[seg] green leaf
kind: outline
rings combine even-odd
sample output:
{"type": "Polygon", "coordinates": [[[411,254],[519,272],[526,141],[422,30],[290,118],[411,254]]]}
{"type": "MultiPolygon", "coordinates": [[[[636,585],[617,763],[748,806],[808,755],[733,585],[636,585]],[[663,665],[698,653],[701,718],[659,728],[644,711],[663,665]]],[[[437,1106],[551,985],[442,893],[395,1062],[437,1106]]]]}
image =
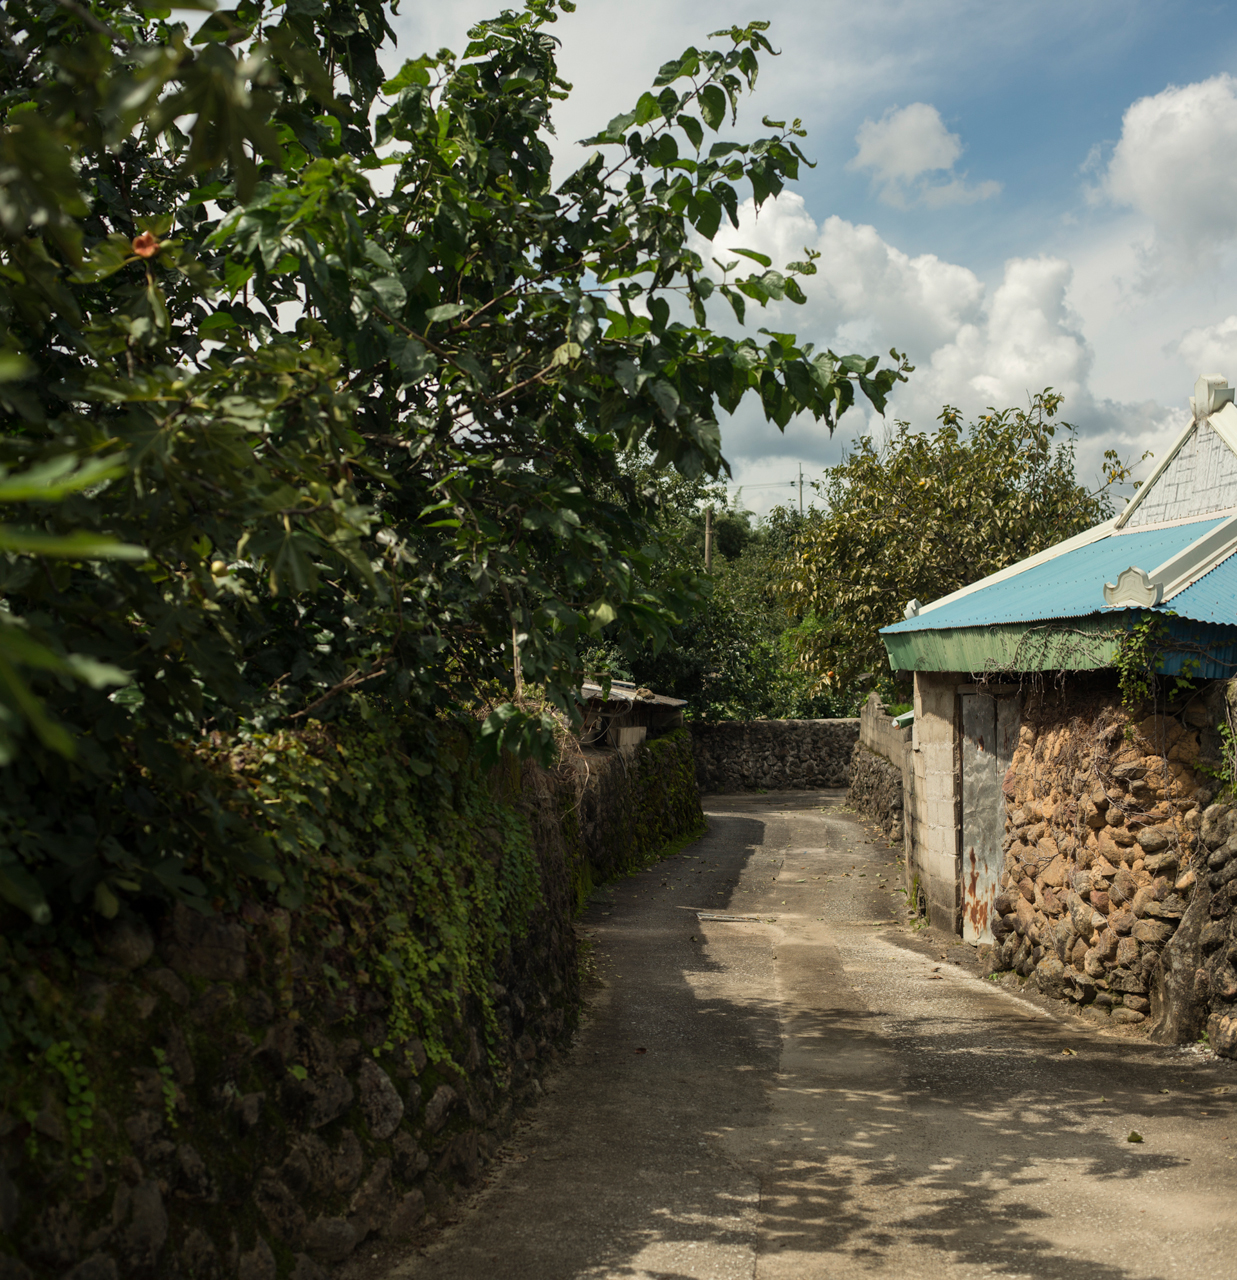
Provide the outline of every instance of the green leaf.
{"type": "Polygon", "coordinates": [[[105,881],[100,881],[95,885],[94,894],[94,907],[96,912],[107,919],[113,918],[119,913],[120,901],[105,881]]]}
{"type": "Polygon", "coordinates": [[[143,561],[149,559],[149,553],[143,548],[121,542],[113,537],[80,531],[62,535],[53,535],[18,529],[11,526],[0,526],[0,550],[81,560],[112,559],[143,561]]]}
{"type": "Polygon", "coordinates": [[[27,357],[18,352],[11,350],[0,350],[0,383],[21,380],[29,376],[34,370],[34,365],[27,357]]]}
{"type": "Polygon", "coordinates": [[[718,131],[725,119],[727,103],[724,91],[715,84],[708,84],[701,89],[699,96],[701,115],[706,125],[714,131],[718,131]]]}
{"type": "Polygon", "coordinates": [[[428,321],[432,323],[443,322],[453,319],[467,312],[469,308],[461,304],[452,303],[437,305],[428,309],[425,314],[428,321]]]}
{"type": "Polygon", "coordinates": [[[772,259],[768,256],[757,251],[732,246],[728,246],[726,251],[735,253],[750,259],[767,268],[771,267],[772,259]]]}
{"type": "Polygon", "coordinates": [[[701,149],[704,137],[703,128],[699,120],[692,116],[685,114],[677,116],[676,122],[683,130],[697,152],[701,149]]]}
{"type": "Polygon", "coordinates": [[[634,124],[643,125],[661,117],[662,113],[658,100],[650,92],[644,92],[636,104],[634,124]]]}
{"type": "Polygon", "coordinates": [[[669,382],[659,379],[649,383],[649,389],[654,399],[666,420],[673,423],[680,404],[680,398],[676,389],[669,382]]]}
{"type": "Polygon", "coordinates": [[[393,362],[400,376],[400,384],[401,388],[416,384],[432,374],[437,368],[438,361],[418,340],[410,339],[399,340],[393,362]]]}
{"type": "Polygon", "coordinates": [[[19,863],[8,861],[0,865],[0,897],[25,912],[36,924],[43,925],[50,923],[52,914],[41,886],[19,863]]]}

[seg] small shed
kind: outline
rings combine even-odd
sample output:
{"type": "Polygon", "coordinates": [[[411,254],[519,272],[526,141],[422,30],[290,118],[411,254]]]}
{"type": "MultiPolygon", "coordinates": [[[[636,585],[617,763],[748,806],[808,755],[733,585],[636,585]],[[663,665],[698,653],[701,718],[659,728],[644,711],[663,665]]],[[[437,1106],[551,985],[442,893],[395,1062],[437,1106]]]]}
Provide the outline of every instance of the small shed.
{"type": "Polygon", "coordinates": [[[914,716],[905,836],[911,884],[923,897],[931,921],[977,943],[991,942],[997,896],[1009,843],[1003,784],[1020,737],[1025,675],[1036,672],[1077,673],[1111,669],[1130,630],[1148,613],[1162,618],[1165,637],[1157,658],[1159,671],[1220,680],[1237,674],[1237,404],[1224,376],[1203,375],[1196,384],[1190,423],[1161,457],[1153,473],[1120,515],[949,595],[924,605],[909,601],[904,620],[881,631],[893,669],[914,672],[914,716]]]}
{"type": "Polygon", "coordinates": [[[632,682],[612,680],[607,697],[600,683],[587,681],[582,688],[585,716],[581,739],[586,746],[619,748],[634,746],[648,738],[654,738],[684,723],[683,709],[687,704],[685,700],[657,694],[632,682]]]}

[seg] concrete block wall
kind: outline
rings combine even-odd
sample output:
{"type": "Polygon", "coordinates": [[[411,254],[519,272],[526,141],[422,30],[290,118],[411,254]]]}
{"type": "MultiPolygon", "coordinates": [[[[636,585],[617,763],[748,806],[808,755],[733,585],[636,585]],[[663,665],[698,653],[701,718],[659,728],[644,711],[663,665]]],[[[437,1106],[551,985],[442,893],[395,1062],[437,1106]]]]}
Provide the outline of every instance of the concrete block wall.
{"type": "Polygon", "coordinates": [[[957,725],[957,686],[970,678],[957,673],[915,672],[914,717],[910,755],[910,793],[907,806],[908,851],[906,872],[908,890],[922,892],[931,925],[952,932],[960,932],[960,790],[957,725]]]}
{"type": "Polygon", "coordinates": [[[901,762],[903,745],[912,739],[911,726],[901,727],[896,726],[877,694],[872,693],[860,711],[860,741],[871,750],[900,766],[901,762]]]}

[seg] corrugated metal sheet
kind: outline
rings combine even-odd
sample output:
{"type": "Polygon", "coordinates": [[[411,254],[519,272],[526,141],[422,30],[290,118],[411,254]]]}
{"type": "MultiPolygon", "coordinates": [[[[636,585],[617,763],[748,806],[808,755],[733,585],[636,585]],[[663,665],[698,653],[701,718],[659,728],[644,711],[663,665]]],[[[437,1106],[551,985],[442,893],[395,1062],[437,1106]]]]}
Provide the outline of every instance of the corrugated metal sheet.
{"type": "Polygon", "coordinates": [[[1237,555],[1232,555],[1175,596],[1162,607],[1183,617],[1199,621],[1226,624],[1237,623],[1237,555]]]}
{"type": "MultiPolygon", "coordinates": [[[[883,636],[893,669],[984,674],[1052,670],[1095,670],[1113,665],[1122,633],[1143,615],[1141,609],[1073,619],[1049,620],[1032,623],[949,628],[890,634],[888,628],[883,636]]],[[[1169,632],[1181,648],[1166,654],[1160,669],[1166,674],[1177,675],[1189,661],[1191,675],[1202,678],[1230,678],[1237,674],[1237,626],[1220,626],[1178,617],[1168,617],[1169,632]]]]}
{"type": "MultiPolygon", "coordinates": [[[[1121,532],[1074,550],[934,610],[882,629],[882,635],[891,637],[899,634],[1084,617],[1105,610],[1103,587],[1130,564],[1150,571],[1222,522],[1214,517],[1168,528],[1121,532]]],[[[1237,556],[1179,594],[1166,606],[1179,614],[1204,621],[1237,621],[1237,605],[1225,605],[1237,597],[1237,556]],[[1219,573],[1214,591],[1203,585],[1219,573]]],[[[943,668],[973,670],[977,667],[943,668]]]]}
{"type": "Polygon", "coordinates": [[[946,628],[911,632],[886,628],[882,634],[892,669],[983,673],[1009,671],[1068,670],[1093,670],[1110,666],[1118,648],[1115,636],[1122,620],[1117,616],[1073,619],[1062,627],[1049,622],[946,628]]]}

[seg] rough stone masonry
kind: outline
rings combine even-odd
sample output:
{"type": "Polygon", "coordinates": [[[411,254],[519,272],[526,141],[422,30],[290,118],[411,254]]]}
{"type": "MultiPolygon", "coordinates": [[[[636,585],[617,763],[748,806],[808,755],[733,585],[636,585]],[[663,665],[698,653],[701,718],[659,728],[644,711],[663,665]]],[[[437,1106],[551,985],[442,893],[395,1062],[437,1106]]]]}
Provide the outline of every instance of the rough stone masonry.
{"type": "Polygon", "coordinates": [[[695,722],[690,725],[698,785],[702,793],[723,793],[753,790],[811,789],[848,786],[851,754],[859,733],[859,719],[771,720],[750,721],[695,722]]]}
{"type": "Polygon", "coordinates": [[[1027,700],[1018,748],[1003,784],[1007,808],[1004,879],[996,900],[995,944],[988,959],[989,971],[1015,970],[1049,996],[1072,1000],[1092,1019],[1134,1026],[1150,1019],[1153,1038],[1181,1043],[1207,1030],[1217,1051],[1237,1053],[1237,934],[1237,812],[1231,804],[1213,804],[1214,765],[1219,759],[1219,736],[1212,727],[1223,714],[1223,686],[1216,686],[1208,696],[1158,712],[1149,707],[1131,716],[1112,693],[1040,695],[1027,700]]]}

